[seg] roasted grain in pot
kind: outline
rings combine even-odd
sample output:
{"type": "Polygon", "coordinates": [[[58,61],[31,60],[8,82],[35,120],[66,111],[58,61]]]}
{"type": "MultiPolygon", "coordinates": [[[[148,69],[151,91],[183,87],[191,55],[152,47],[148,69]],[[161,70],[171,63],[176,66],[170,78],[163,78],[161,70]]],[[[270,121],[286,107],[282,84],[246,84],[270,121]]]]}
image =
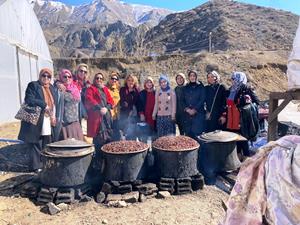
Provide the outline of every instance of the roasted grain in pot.
{"type": "Polygon", "coordinates": [[[112,142],[107,144],[102,147],[102,151],[109,153],[119,154],[126,153],[131,153],[140,152],[147,149],[148,147],[148,145],[142,142],[125,140],[123,141],[118,141],[112,142]]]}
{"type": "Polygon", "coordinates": [[[199,146],[198,142],[191,138],[186,136],[164,136],[159,138],[154,142],[153,143],[153,147],[158,149],[170,151],[180,151],[187,150],[195,148],[198,148],[199,146]]]}

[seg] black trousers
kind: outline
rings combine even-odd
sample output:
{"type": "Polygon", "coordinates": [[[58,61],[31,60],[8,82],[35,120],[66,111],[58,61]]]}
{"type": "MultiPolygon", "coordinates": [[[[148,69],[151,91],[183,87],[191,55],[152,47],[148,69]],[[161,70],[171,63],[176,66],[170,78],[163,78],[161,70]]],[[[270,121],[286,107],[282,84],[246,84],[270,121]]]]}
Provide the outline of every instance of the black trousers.
{"type": "Polygon", "coordinates": [[[45,148],[47,144],[51,143],[51,137],[50,135],[48,136],[41,136],[39,142],[37,143],[32,143],[30,144],[31,150],[31,156],[30,169],[33,171],[37,170],[42,168],[41,155],[41,150],[45,148]]]}

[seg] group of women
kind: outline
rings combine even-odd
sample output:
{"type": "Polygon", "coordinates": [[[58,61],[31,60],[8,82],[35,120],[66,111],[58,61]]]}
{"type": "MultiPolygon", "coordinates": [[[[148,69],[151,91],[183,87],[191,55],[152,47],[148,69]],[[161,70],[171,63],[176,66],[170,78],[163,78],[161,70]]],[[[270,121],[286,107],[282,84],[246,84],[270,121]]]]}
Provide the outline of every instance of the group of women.
{"type": "MultiPolygon", "coordinates": [[[[240,115],[247,104],[253,105],[258,104],[257,96],[247,84],[247,76],[241,72],[233,72],[232,77],[232,86],[228,91],[220,81],[220,75],[215,71],[208,71],[206,87],[200,82],[196,71],[190,70],[186,74],[178,73],[175,78],[177,86],[172,90],[168,76],[163,74],[158,79],[159,86],[156,90],[153,78],[147,77],[144,81],[142,90],[140,90],[137,77],[133,74],[128,74],[122,87],[119,80],[120,78],[118,72],[111,72],[107,84],[104,75],[100,72],[95,74],[91,83],[88,79],[88,66],[80,63],[74,75],[68,69],[61,69],[59,77],[52,86],[51,81],[53,74],[49,69],[41,69],[39,76],[39,80],[30,82],[26,90],[25,103],[31,106],[39,106],[43,109],[37,125],[32,124],[22,121],[19,138],[32,146],[32,170],[41,169],[40,152],[45,145],[51,142],[71,138],[84,141],[84,135],[93,139],[96,149],[99,149],[102,145],[111,141],[123,139],[134,140],[147,131],[147,135],[155,138],[167,135],[175,135],[176,131],[175,126],[177,124],[181,135],[186,135],[196,139],[201,133],[217,130],[228,130],[242,133],[241,124],[250,123],[255,112],[250,111],[250,119],[245,119],[240,115]],[[87,119],[87,131],[86,133],[83,120],[87,119]]],[[[243,149],[245,155],[249,155],[248,143],[244,143],[243,149]]],[[[250,124],[245,130],[249,131],[250,124]]]]}

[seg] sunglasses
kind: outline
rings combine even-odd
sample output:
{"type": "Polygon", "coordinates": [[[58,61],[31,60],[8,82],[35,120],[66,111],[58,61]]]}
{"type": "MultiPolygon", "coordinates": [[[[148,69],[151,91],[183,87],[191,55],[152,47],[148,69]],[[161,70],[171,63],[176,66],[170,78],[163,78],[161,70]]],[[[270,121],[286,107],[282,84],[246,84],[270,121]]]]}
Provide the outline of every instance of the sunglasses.
{"type": "Polygon", "coordinates": [[[66,78],[64,79],[71,79],[71,76],[66,75],[62,77],[66,78]]]}
{"type": "Polygon", "coordinates": [[[94,79],[99,80],[103,80],[103,77],[97,77],[94,79]]]}
{"type": "Polygon", "coordinates": [[[40,75],[44,78],[46,78],[51,79],[51,75],[45,74],[40,75]]]}
{"type": "Polygon", "coordinates": [[[85,73],[86,75],[87,71],[85,70],[79,70],[80,73],[85,73]]]}
{"type": "Polygon", "coordinates": [[[112,77],[111,80],[118,81],[118,78],[112,77]]]}

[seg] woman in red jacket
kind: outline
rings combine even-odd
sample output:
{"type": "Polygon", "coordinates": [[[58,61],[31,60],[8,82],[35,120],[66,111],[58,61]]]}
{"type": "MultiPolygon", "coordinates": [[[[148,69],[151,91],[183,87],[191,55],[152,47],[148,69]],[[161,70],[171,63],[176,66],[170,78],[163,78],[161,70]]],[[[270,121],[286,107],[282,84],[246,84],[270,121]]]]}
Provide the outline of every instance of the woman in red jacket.
{"type": "Polygon", "coordinates": [[[111,140],[112,130],[112,120],[110,110],[113,107],[114,103],[108,89],[104,84],[104,77],[102,73],[97,73],[94,77],[92,85],[87,89],[85,99],[85,104],[87,111],[88,115],[87,126],[87,137],[93,137],[93,142],[95,145],[96,151],[100,149],[103,145],[111,140]]]}

